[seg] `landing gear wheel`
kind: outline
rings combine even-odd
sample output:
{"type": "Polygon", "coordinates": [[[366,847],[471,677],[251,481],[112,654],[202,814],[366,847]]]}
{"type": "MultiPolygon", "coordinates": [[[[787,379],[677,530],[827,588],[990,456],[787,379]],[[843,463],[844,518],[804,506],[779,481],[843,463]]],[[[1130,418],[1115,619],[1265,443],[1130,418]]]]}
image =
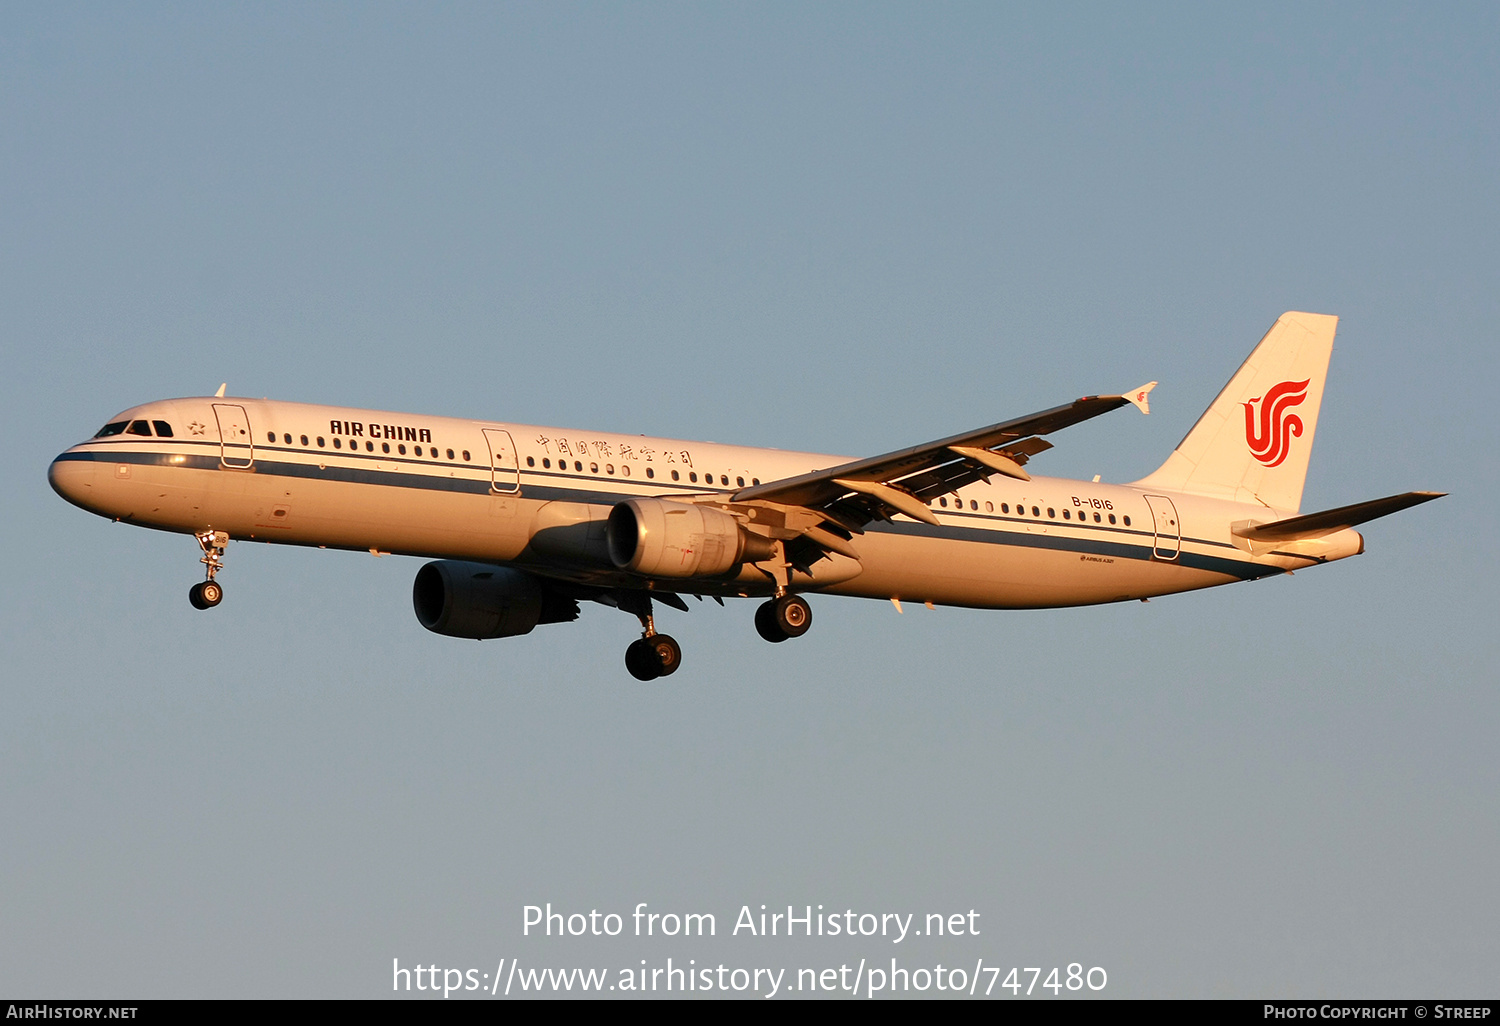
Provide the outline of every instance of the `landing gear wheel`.
{"type": "Polygon", "coordinates": [[[810,629],[812,618],[812,612],[809,604],[798,595],[786,595],[771,602],[775,626],[789,638],[800,637],[810,629]]]}
{"type": "Polygon", "coordinates": [[[783,632],[776,622],[776,599],[764,603],[756,608],[754,619],[756,630],[764,640],[774,643],[779,643],[788,639],[789,635],[783,632]]]}
{"type": "Polygon", "coordinates": [[[663,634],[658,634],[643,640],[647,641],[658,664],[660,676],[667,676],[673,673],[680,667],[682,659],[681,650],[675,639],[663,634]]]}
{"type": "Polygon", "coordinates": [[[625,661],[627,669],[634,678],[643,681],[653,680],[663,674],[662,663],[653,644],[654,639],[640,638],[630,644],[625,652],[625,661]]]}
{"type": "Polygon", "coordinates": [[[221,602],[223,595],[222,587],[215,582],[210,580],[195,585],[190,589],[189,596],[190,603],[197,609],[204,610],[214,607],[221,602]]]}

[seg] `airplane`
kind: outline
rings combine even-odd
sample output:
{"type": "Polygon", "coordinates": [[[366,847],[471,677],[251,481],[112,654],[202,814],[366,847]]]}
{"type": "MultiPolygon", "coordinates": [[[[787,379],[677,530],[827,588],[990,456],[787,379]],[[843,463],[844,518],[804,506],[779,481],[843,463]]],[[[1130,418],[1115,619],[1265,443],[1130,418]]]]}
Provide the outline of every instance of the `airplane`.
{"type": "Polygon", "coordinates": [[[1414,491],[1308,514],[1299,509],[1337,324],[1335,316],[1290,311],[1279,318],[1159,470],[1127,485],[1032,476],[1025,466],[1054,445],[1043,436],[1127,405],[1148,414],[1152,382],[1120,395],[1091,395],[1047,410],[865,459],[603,432],[395,413],[224,396],[170,399],[129,408],[51,462],[48,481],[70,503],[113,520],[195,537],[206,577],[189,590],[191,605],[208,610],[223,600],[218,576],[230,539],[429,557],[412,585],[415,616],[427,630],[457,638],[495,639],[578,618],[583,599],[635,614],[643,632],[625,651],[626,668],[639,681],[670,675],[682,664],[680,645],[655,627],[654,601],[686,611],[685,598],[761,598],[753,622],[764,640],[780,643],[807,633],[813,619],[808,594],[821,593],[925,604],[1000,609],[1061,607],[1138,600],[1290,572],[1363,553],[1358,525],[1444,495],[1414,491]]]}

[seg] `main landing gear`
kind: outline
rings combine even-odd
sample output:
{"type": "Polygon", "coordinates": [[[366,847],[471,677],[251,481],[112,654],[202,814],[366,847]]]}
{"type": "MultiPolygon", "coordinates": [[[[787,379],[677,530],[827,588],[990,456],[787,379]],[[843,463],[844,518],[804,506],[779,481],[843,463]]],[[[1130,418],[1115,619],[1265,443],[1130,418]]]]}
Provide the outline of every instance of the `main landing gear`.
{"type": "Polygon", "coordinates": [[[225,531],[210,531],[199,532],[195,537],[204,553],[201,561],[206,567],[206,580],[192,587],[189,592],[190,603],[197,609],[204,610],[217,606],[223,599],[223,588],[214,579],[216,575],[223,567],[222,559],[230,537],[225,531]]]}
{"type": "Polygon", "coordinates": [[[802,636],[810,629],[812,617],[811,607],[806,600],[789,591],[792,563],[786,558],[784,542],[776,541],[775,556],[762,571],[775,582],[774,597],[759,606],[755,613],[754,620],[757,631],[765,641],[776,643],[802,636]]]}
{"type": "MultiPolygon", "coordinates": [[[[672,674],[680,667],[682,659],[681,648],[674,639],[655,630],[651,595],[645,591],[621,590],[613,594],[613,605],[640,618],[643,635],[626,647],[625,658],[627,670],[636,680],[647,681],[672,674]]],[[[784,592],[758,606],[754,618],[757,631],[766,641],[779,642],[804,635],[811,627],[812,609],[802,596],[784,592]]]]}
{"type": "Polygon", "coordinates": [[[757,631],[765,641],[776,643],[804,635],[811,627],[812,613],[809,603],[798,595],[786,594],[770,600],[757,607],[754,618],[757,631]]]}
{"type": "Polygon", "coordinates": [[[650,595],[640,592],[625,592],[620,595],[619,609],[636,614],[643,627],[643,636],[627,647],[625,658],[627,670],[638,680],[647,681],[672,674],[680,667],[682,659],[680,646],[672,637],[655,631],[650,595]]]}
{"type": "Polygon", "coordinates": [[[673,673],[681,665],[681,650],[674,638],[663,634],[653,634],[636,640],[626,649],[625,658],[627,670],[638,680],[647,681],[673,673]]]}

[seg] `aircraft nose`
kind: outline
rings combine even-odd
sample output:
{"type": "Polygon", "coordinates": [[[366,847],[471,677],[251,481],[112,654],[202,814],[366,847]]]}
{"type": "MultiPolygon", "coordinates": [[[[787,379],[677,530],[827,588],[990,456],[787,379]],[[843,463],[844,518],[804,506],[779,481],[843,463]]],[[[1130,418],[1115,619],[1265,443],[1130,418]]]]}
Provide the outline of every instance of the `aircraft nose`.
{"type": "Polygon", "coordinates": [[[49,484],[64,499],[84,509],[93,510],[92,498],[94,493],[95,463],[91,460],[79,460],[70,452],[65,452],[52,461],[48,471],[49,484]]]}

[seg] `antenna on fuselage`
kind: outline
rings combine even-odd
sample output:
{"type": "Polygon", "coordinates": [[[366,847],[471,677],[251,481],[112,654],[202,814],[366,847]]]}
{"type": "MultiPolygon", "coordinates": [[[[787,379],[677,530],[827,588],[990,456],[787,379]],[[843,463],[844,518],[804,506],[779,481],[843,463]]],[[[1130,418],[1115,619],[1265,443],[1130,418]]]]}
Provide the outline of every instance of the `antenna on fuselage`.
{"type": "Polygon", "coordinates": [[[218,398],[223,398],[225,395],[227,386],[227,382],[223,382],[214,395],[218,398]]]}

